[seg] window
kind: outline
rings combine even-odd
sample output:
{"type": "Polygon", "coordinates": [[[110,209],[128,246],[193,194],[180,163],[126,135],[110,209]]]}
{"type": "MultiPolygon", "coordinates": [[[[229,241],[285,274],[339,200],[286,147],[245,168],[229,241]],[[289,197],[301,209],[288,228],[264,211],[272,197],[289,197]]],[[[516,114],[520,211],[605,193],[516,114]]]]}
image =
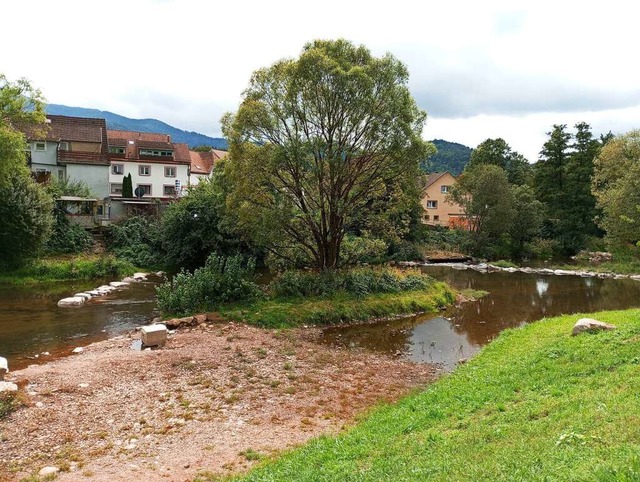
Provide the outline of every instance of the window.
{"type": "Polygon", "coordinates": [[[35,142],[35,151],[46,151],[46,142],[35,142]]]}
{"type": "Polygon", "coordinates": [[[139,168],[139,175],[144,176],[150,176],[150,172],[151,166],[145,165],[140,165],[139,168]]]}
{"type": "Polygon", "coordinates": [[[141,150],[139,152],[141,156],[146,156],[167,157],[172,157],[173,155],[173,151],[169,150],[165,150],[143,149],[139,149],[141,150]]]}
{"type": "Polygon", "coordinates": [[[165,177],[176,177],[176,168],[174,167],[165,167],[164,169],[165,173],[165,177]]]}
{"type": "Polygon", "coordinates": [[[69,147],[69,143],[66,141],[61,141],[59,144],[59,150],[66,150],[66,151],[70,150],[69,147]]]}
{"type": "Polygon", "coordinates": [[[125,154],[125,148],[123,147],[116,147],[110,146],[108,152],[114,154],[125,154]]]}
{"type": "Polygon", "coordinates": [[[439,221],[439,215],[434,215],[433,218],[434,221],[439,221]]]}
{"type": "Polygon", "coordinates": [[[430,215],[429,214],[425,214],[427,215],[424,215],[424,219],[427,221],[431,220],[430,219],[430,215]]]}
{"type": "Polygon", "coordinates": [[[164,185],[163,188],[163,194],[166,196],[175,196],[176,192],[175,186],[171,185],[164,185]]]}
{"type": "Polygon", "coordinates": [[[427,206],[425,206],[429,209],[437,209],[437,203],[439,203],[435,200],[428,200],[427,202],[427,206]]]}
{"type": "Polygon", "coordinates": [[[149,184],[138,184],[137,186],[138,188],[142,188],[144,195],[151,195],[151,185],[149,184]]]}
{"type": "Polygon", "coordinates": [[[124,171],[124,165],[122,164],[113,164],[112,167],[112,174],[117,175],[123,175],[124,171]]]}
{"type": "Polygon", "coordinates": [[[448,185],[442,185],[441,188],[441,193],[448,193],[450,190],[450,186],[448,185]]]}
{"type": "Polygon", "coordinates": [[[118,195],[122,195],[122,183],[111,183],[110,186],[110,193],[113,194],[118,195]]]}

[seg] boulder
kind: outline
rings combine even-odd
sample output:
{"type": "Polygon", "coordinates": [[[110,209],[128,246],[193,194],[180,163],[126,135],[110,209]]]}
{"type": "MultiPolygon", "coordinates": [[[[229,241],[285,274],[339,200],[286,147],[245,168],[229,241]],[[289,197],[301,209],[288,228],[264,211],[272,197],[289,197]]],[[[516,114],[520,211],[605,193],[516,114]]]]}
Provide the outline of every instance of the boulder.
{"type": "Polygon", "coordinates": [[[137,281],[139,281],[132,277],[125,277],[122,281],[122,282],[127,283],[133,283],[137,281]]]}
{"type": "Polygon", "coordinates": [[[88,293],[84,293],[85,292],[81,293],[77,293],[72,296],[76,297],[80,297],[85,298],[86,301],[90,300],[92,297],[92,295],[88,293]]]}
{"type": "Polygon", "coordinates": [[[15,392],[19,389],[18,388],[17,384],[11,382],[1,381],[0,382],[0,393],[5,392],[15,392]]]}
{"type": "Polygon", "coordinates": [[[587,318],[582,318],[577,321],[572,330],[572,335],[574,336],[584,332],[592,332],[606,330],[613,330],[617,326],[598,321],[598,320],[587,318]]]}
{"type": "Polygon", "coordinates": [[[163,321],[163,324],[169,328],[173,329],[177,328],[188,327],[194,326],[198,324],[197,318],[193,316],[189,316],[191,317],[176,318],[168,320],[163,321]]]}
{"type": "Polygon", "coordinates": [[[163,324],[157,324],[153,325],[149,325],[141,327],[141,336],[143,345],[148,347],[153,346],[162,346],[166,342],[167,336],[167,327],[163,324]]]}
{"type": "Polygon", "coordinates": [[[85,350],[84,349],[83,347],[77,347],[72,350],[72,353],[77,354],[81,353],[85,350]]]}
{"type": "Polygon", "coordinates": [[[85,301],[85,297],[81,297],[73,296],[75,297],[70,297],[62,299],[56,304],[60,307],[72,307],[79,306],[83,305],[85,301]]]}
{"type": "Polygon", "coordinates": [[[8,366],[8,362],[6,358],[0,357],[0,381],[3,381],[4,379],[5,374],[9,372],[8,366]]]}
{"type": "Polygon", "coordinates": [[[571,275],[575,275],[576,273],[576,272],[568,270],[557,269],[552,272],[556,275],[562,276],[571,275]]]}
{"type": "Polygon", "coordinates": [[[129,283],[119,281],[109,282],[110,287],[119,288],[127,286],[129,283]]]}
{"type": "Polygon", "coordinates": [[[142,281],[146,280],[148,275],[147,273],[138,272],[133,274],[133,278],[138,281],[142,281]]]}
{"type": "Polygon", "coordinates": [[[87,291],[87,293],[93,296],[101,296],[103,293],[97,290],[89,290],[91,291],[87,291]]]}

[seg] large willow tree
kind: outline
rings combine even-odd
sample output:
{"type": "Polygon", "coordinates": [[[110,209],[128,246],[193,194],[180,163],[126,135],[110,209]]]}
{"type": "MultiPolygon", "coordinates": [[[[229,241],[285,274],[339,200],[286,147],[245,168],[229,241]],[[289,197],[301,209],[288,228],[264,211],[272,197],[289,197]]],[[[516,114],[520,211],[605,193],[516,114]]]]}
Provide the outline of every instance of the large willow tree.
{"type": "Polygon", "coordinates": [[[318,270],[335,268],[340,260],[341,244],[347,232],[370,221],[372,217],[383,217],[410,192],[414,194],[419,171],[419,161],[427,156],[431,147],[420,138],[427,114],[418,108],[409,91],[407,68],[390,54],[377,58],[366,48],[343,40],[331,41],[317,40],[305,46],[299,58],[282,60],[253,74],[237,113],[223,118],[224,131],[230,142],[229,172],[233,187],[231,202],[236,206],[241,222],[270,250],[283,257],[305,256],[318,270]]]}

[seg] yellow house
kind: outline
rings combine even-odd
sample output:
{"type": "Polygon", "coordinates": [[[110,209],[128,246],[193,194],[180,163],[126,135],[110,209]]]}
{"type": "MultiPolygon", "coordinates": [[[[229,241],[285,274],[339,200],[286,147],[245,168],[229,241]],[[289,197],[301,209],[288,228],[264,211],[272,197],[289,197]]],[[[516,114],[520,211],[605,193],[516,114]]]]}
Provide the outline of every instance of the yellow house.
{"type": "Polygon", "coordinates": [[[422,200],[422,205],[425,211],[424,218],[424,222],[429,225],[434,225],[452,227],[464,225],[465,221],[464,213],[461,206],[457,204],[447,200],[448,193],[457,180],[450,172],[436,172],[428,175],[427,184],[422,200]]]}

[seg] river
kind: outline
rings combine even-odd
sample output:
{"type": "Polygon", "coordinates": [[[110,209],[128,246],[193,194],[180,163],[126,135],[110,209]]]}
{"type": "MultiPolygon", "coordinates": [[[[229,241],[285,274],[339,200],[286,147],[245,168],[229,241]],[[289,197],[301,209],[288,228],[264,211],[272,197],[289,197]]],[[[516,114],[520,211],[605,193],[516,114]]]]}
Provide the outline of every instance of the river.
{"type": "MultiPolygon", "coordinates": [[[[468,302],[439,313],[410,317],[391,322],[323,329],[321,339],[331,345],[362,348],[405,357],[418,362],[437,363],[447,370],[454,368],[459,361],[470,357],[505,328],[515,327],[545,317],[563,314],[640,307],[640,282],[627,279],[605,279],[503,272],[483,273],[472,270],[458,270],[447,267],[432,266],[421,268],[427,273],[450,284],[457,289],[469,288],[488,291],[488,295],[475,302],[468,302]]],[[[73,348],[116,335],[148,322],[156,315],[155,281],[134,284],[76,308],[58,308],[57,301],[61,298],[98,286],[100,282],[78,283],[60,283],[47,288],[0,286],[0,356],[8,357],[11,370],[48,359],[42,352],[49,352],[51,357],[69,354],[73,348]]]]}

